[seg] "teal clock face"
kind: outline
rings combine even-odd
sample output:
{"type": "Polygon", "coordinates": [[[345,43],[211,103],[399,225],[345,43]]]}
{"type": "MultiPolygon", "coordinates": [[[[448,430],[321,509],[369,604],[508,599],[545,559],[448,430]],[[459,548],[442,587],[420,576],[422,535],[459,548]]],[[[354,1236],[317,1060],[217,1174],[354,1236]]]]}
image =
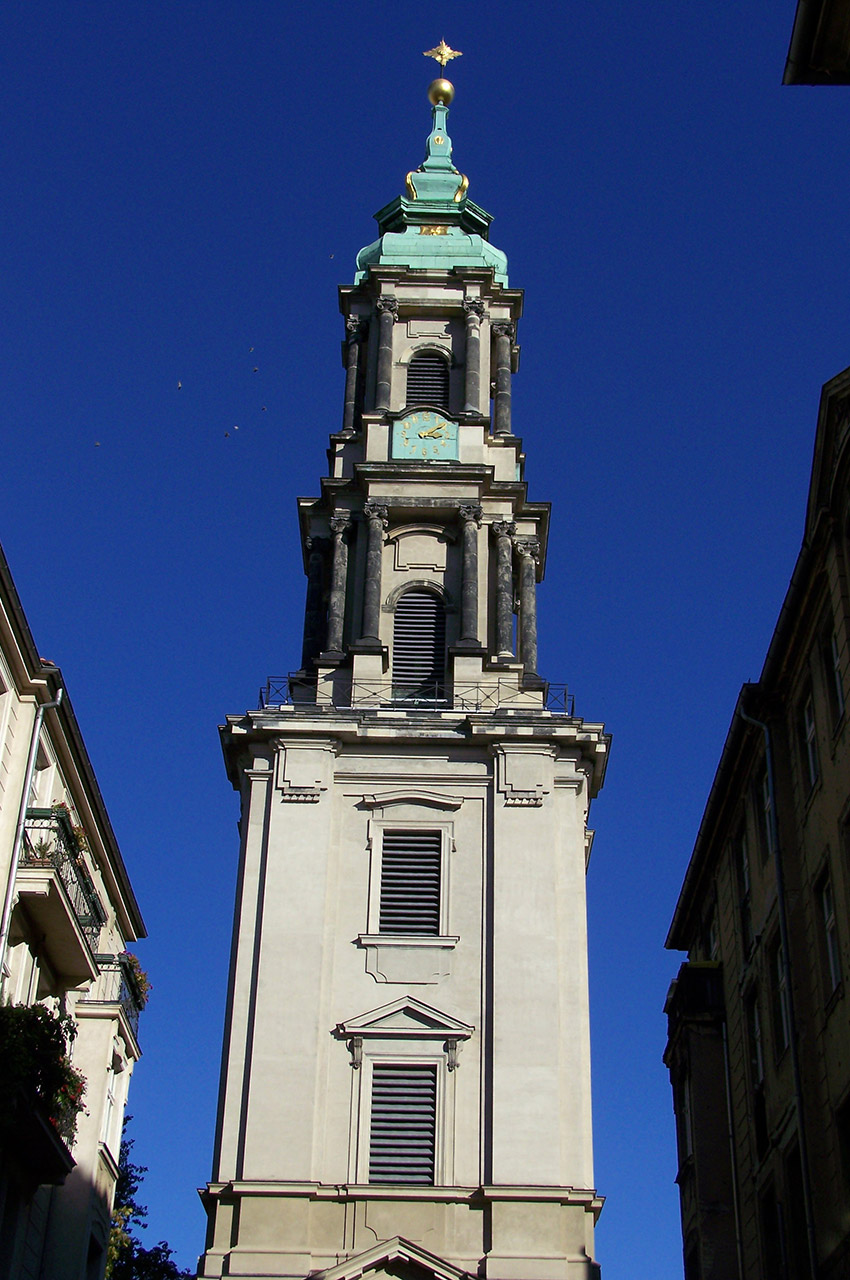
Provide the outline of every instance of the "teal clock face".
{"type": "Polygon", "coordinates": [[[440,460],[456,460],[458,456],[458,425],[434,411],[428,410],[418,410],[393,423],[392,442],[392,455],[393,459],[440,460]]]}

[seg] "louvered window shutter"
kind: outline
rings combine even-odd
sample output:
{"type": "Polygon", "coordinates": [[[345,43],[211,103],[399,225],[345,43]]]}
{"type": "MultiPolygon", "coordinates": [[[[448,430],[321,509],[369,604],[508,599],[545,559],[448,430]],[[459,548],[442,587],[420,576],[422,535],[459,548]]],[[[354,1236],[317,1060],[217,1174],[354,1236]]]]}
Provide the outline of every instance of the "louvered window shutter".
{"type": "Polygon", "coordinates": [[[404,593],[398,601],[395,613],[393,637],[392,672],[393,698],[439,699],[445,694],[443,686],[445,663],[445,610],[442,600],[431,591],[412,589],[404,593]]]}
{"type": "Polygon", "coordinates": [[[435,1151],[437,1070],[436,1065],[398,1064],[374,1064],[372,1075],[372,1100],[369,1175],[370,1183],[434,1185],[435,1151]]]}
{"type": "Polygon", "coordinates": [[[446,358],[435,352],[423,352],[412,357],[408,367],[406,405],[411,406],[424,404],[433,406],[449,411],[449,370],[446,358]]]}
{"type": "Polygon", "coordinates": [[[379,929],[381,933],[436,936],[440,933],[441,835],[440,831],[384,831],[382,843],[379,929]]]}

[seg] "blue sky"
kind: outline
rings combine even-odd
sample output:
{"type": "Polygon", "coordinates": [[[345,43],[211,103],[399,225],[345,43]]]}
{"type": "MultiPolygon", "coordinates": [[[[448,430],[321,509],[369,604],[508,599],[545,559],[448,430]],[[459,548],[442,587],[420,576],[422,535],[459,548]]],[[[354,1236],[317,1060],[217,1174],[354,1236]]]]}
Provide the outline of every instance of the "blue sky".
{"type": "Polygon", "coordinates": [[[605,1280],[659,1280],[682,1275],[670,1092],[663,1064],[665,991],[679,961],[662,946],[740,683],[757,677],[800,542],[820,385],[850,362],[847,232],[849,99],[843,90],[780,88],[795,2],[683,5],[677,0],[543,6],[471,1],[432,20],[422,6],[330,3],[291,8],[265,0],[41,2],[0,8],[3,410],[0,534],[42,654],[61,664],[149,929],[140,953],[154,983],[130,1105],[154,1240],[165,1236],[186,1266],[202,1251],[204,1220],[195,1189],[209,1177],[237,849],[237,801],[223,773],[216,725],[252,704],[264,679],[298,666],[304,583],[297,546],[295,496],[314,493],[343,407],[336,284],[352,281],[355,252],[375,237],[371,214],[401,191],[405,173],[420,162],[429,125],[426,50],[443,36],[465,56],[451,67],[458,94],[449,119],[456,163],[470,178],[470,196],[495,215],[491,239],[508,254],[511,284],[527,291],[513,413],[526,447],[530,498],[554,502],[547,575],[539,594],[542,673],[572,686],[579,715],[605,721],[615,737],[607,783],[591,815],[597,833],[589,881],[597,1184],[608,1199],[596,1237],[605,1280]]]}

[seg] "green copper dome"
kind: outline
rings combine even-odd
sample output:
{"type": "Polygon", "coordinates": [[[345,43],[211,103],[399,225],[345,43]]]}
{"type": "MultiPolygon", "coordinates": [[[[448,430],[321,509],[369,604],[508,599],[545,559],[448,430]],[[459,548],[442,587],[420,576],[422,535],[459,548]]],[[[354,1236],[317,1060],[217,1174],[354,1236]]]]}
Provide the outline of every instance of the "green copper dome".
{"type": "Polygon", "coordinates": [[[488,243],[488,233],[492,216],[467,197],[468,179],[454,167],[451,157],[452,145],[446,128],[448,108],[441,99],[432,107],[432,128],[427,140],[425,158],[419,168],[406,176],[407,195],[396,198],[375,215],[381,233],[378,240],[360,250],[357,256],[356,284],[365,278],[371,266],[400,266],[409,268],[446,271],[459,267],[493,269],[496,282],[508,287],[506,255],[488,243]]]}

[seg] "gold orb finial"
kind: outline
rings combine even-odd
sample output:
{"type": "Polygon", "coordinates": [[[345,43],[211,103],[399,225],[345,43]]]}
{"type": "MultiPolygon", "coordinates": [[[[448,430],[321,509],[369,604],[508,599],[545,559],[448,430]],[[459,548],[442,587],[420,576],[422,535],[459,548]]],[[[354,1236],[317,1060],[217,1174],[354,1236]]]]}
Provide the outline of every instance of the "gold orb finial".
{"type": "Polygon", "coordinates": [[[438,78],[433,81],[429,87],[428,96],[431,103],[435,106],[441,104],[449,107],[454,97],[454,87],[451,82],[444,78],[438,78]]]}
{"type": "Polygon", "coordinates": [[[447,63],[451,60],[462,55],[461,51],[454,51],[446,43],[444,39],[441,39],[440,43],[432,50],[424,52],[423,56],[433,57],[440,65],[444,69],[447,63]]]}

